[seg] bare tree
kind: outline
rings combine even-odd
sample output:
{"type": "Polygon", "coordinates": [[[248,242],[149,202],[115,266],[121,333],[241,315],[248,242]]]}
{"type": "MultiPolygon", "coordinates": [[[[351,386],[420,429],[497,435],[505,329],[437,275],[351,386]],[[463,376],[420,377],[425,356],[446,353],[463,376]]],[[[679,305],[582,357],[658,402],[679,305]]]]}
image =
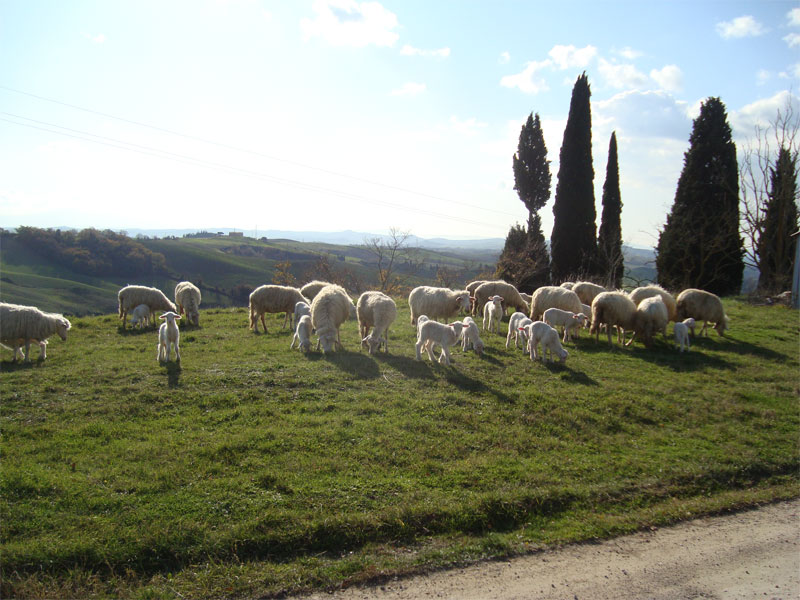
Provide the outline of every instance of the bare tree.
{"type": "Polygon", "coordinates": [[[402,265],[407,275],[413,275],[421,267],[421,262],[418,257],[418,249],[409,247],[408,242],[411,235],[411,231],[400,231],[392,226],[388,237],[384,238],[376,237],[365,239],[364,243],[366,250],[374,256],[376,261],[378,279],[381,291],[388,293],[401,286],[404,282],[404,277],[399,276],[399,269],[402,265]]]}

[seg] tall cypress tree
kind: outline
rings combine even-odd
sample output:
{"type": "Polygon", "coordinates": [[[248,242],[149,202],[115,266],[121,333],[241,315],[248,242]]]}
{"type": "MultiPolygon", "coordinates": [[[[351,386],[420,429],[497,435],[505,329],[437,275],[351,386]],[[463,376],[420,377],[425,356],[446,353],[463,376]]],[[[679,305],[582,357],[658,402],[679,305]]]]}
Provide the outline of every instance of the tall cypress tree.
{"type": "Polygon", "coordinates": [[[690,287],[697,287],[719,295],[728,295],[740,292],[743,272],[743,243],[739,229],[739,202],[738,167],[735,148],[724,105],[719,98],[710,97],[701,106],[699,116],[694,120],[689,149],[684,156],[684,167],[679,178],[673,206],[658,240],[656,263],[659,283],[669,289],[678,290],[690,287]]]}
{"type": "Polygon", "coordinates": [[[596,214],[593,181],[594,175],[591,150],[591,129],[590,88],[584,72],[577,80],[573,88],[568,118],[560,153],[560,163],[554,205],[554,224],[551,236],[551,271],[553,282],[561,281],[570,277],[585,277],[596,273],[596,214]]]}
{"type": "Polygon", "coordinates": [[[621,224],[621,210],[622,206],[619,179],[617,144],[615,132],[611,132],[605,181],[603,187],[601,223],[598,236],[598,266],[599,273],[604,279],[604,286],[612,288],[621,288],[624,266],[622,247],[621,224]]]}
{"type": "Polygon", "coordinates": [[[797,231],[798,212],[796,203],[797,195],[797,168],[796,159],[786,147],[781,147],[774,167],[770,169],[771,173],[771,184],[768,196],[764,221],[764,229],[759,239],[757,251],[759,256],[760,275],[758,285],[760,289],[766,292],[781,292],[791,288],[793,261],[797,238],[791,235],[797,231]]]}

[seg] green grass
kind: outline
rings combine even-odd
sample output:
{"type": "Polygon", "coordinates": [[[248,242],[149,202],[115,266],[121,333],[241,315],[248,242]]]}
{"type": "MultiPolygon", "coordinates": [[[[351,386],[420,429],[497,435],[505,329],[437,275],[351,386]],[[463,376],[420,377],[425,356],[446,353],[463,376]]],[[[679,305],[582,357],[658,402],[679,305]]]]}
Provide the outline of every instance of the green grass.
{"type": "Polygon", "coordinates": [[[122,597],[145,598],[257,597],[341,585],[480,559],[528,552],[550,544],[608,536],[680,519],[798,495],[798,318],[792,310],[725,301],[732,325],[729,337],[696,340],[690,353],[681,355],[660,339],[651,351],[637,345],[624,350],[582,338],[572,345],[566,366],[545,366],[504,347],[505,337],[483,333],[488,349],[483,358],[456,350],[451,368],[415,359],[406,303],[398,300],[399,316],[391,331],[389,356],[359,354],[356,323],[342,326],[343,352],[329,356],[288,350],[291,337],[274,317],[267,335],[248,332],[245,309],[201,310],[201,328],[182,330],[182,366],[156,362],[156,332],[120,332],[116,316],[75,318],[68,342],[52,339],[45,363],[0,364],[0,519],[3,597],[122,597]]]}

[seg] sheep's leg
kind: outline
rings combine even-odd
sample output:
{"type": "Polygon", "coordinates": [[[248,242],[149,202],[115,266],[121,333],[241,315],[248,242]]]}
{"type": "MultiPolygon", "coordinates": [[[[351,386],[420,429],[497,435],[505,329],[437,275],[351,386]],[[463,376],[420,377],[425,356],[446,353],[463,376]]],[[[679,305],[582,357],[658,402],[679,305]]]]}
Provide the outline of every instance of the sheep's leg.
{"type": "Polygon", "coordinates": [[[46,351],[47,345],[46,341],[41,341],[40,343],[39,341],[40,353],[40,357],[41,361],[46,359],[46,351]]]}
{"type": "Polygon", "coordinates": [[[416,355],[416,360],[421,360],[421,348],[423,344],[422,340],[420,338],[415,345],[416,355]]]}
{"type": "Polygon", "coordinates": [[[264,333],[266,334],[268,333],[266,324],[265,319],[265,312],[263,312],[260,314],[260,318],[264,331],[264,333]]]}
{"type": "Polygon", "coordinates": [[[428,355],[430,361],[435,362],[435,358],[433,352],[433,343],[430,341],[426,341],[426,343],[425,348],[428,355]]]}
{"type": "Polygon", "coordinates": [[[448,365],[449,366],[451,364],[450,361],[449,347],[445,345],[442,346],[442,351],[438,362],[442,363],[442,358],[444,358],[444,364],[448,365]]]}
{"type": "Polygon", "coordinates": [[[179,362],[181,361],[180,351],[179,347],[179,343],[177,341],[174,343],[174,347],[176,356],[176,361],[179,362]]]}

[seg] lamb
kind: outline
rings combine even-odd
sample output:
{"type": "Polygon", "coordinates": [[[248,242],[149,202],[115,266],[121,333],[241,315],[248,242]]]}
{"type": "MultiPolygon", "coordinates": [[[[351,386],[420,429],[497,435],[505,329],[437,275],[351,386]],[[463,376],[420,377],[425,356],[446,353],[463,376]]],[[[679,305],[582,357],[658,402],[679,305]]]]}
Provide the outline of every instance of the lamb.
{"type": "Polygon", "coordinates": [[[352,301],[342,287],[334,284],[330,284],[322,288],[311,303],[311,312],[312,326],[316,331],[318,338],[316,349],[319,350],[321,345],[324,353],[328,353],[338,348],[343,349],[339,336],[339,328],[349,317],[352,301]]]}
{"type": "Polygon", "coordinates": [[[578,329],[586,326],[587,318],[585,314],[581,313],[576,314],[570,311],[566,311],[556,308],[549,308],[543,314],[543,321],[554,328],[559,326],[563,327],[563,342],[565,343],[571,339],[573,331],[577,331],[578,329]]]}
{"type": "Polygon", "coordinates": [[[131,323],[132,327],[138,325],[142,328],[150,325],[150,308],[145,304],[141,304],[135,307],[131,313],[131,323]]]}
{"type": "Polygon", "coordinates": [[[311,345],[311,335],[312,333],[311,318],[310,314],[303,314],[297,321],[297,325],[290,345],[290,349],[294,347],[295,340],[298,342],[298,347],[304,352],[309,352],[311,345]]]}
{"type": "Polygon", "coordinates": [[[462,321],[463,327],[461,335],[462,339],[462,350],[466,351],[472,348],[480,357],[485,349],[484,343],[479,336],[479,331],[476,323],[470,316],[466,316],[462,321]]]}
{"type": "Polygon", "coordinates": [[[195,326],[199,326],[199,306],[201,302],[201,293],[198,287],[188,281],[184,281],[177,284],[175,288],[175,304],[177,305],[179,314],[186,314],[187,320],[195,326]]]}
{"type": "Polygon", "coordinates": [[[259,316],[265,333],[268,333],[264,317],[265,313],[286,313],[282,329],[286,327],[288,321],[291,328],[295,305],[299,302],[309,303],[297,288],[279,285],[262,285],[254,290],[249,297],[250,319],[250,328],[257,333],[259,316]]]}
{"type": "Polygon", "coordinates": [[[533,322],[541,319],[545,310],[552,308],[558,308],[576,313],[580,313],[582,309],[580,300],[576,293],[563,287],[551,286],[544,286],[537,289],[532,296],[530,312],[530,317],[533,322]]]}
{"type": "Polygon", "coordinates": [[[618,342],[621,336],[624,340],[625,330],[633,329],[635,325],[636,306],[630,298],[623,292],[614,291],[601,293],[593,299],[590,334],[596,334],[596,341],[599,341],[599,335],[600,325],[606,324],[609,344],[612,345],[611,332],[613,326],[618,326],[618,342]]]}
{"type": "Polygon", "coordinates": [[[571,289],[577,294],[580,299],[581,303],[589,304],[590,305],[595,297],[600,293],[607,291],[604,287],[587,281],[581,281],[574,283],[571,289]]]}
{"type": "Polygon", "coordinates": [[[557,331],[547,324],[541,321],[535,321],[525,326],[524,329],[529,339],[530,357],[531,361],[538,358],[537,348],[541,344],[542,349],[541,353],[542,361],[552,362],[553,355],[557,355],[561,363],[565,363],[568,353],[562,346],[557,331]],[[547,358],[549,352],[549,361],[547,358]]]}
{"type": "Polygon", "coordinates": [[[127,313],[142,304],[146,304],[150,309],[150,321],[155,324],[154,314],[158,311],[163,311],[178,312],[177,307],[167,298],[165,294],[156,288],[136,285],[127,285],[118,292],[119,312],[119,318],[123,320],[122,328],[125,329],[127,322],[127,313]]]}
{"type": "Polygon", "coordinates": [[[654,334],[659,331],[663,331],[666,338],[666,329],[669,321],[667,308],[660,296],[652,296],[641,301],[636,309],[634,329],[634,333],[630,340],[626,345],[630,345],[638,334],[642,336],[645,346],[649,348],[652,344],[654,334]]]}
{"type": "Polygon", "coordinates": [[[698,321],[703,320],[704,324],[699,334],[708,336],[707,326],[709,322],[714,323],[714,328],[720,336],[724,336],[724,332],[728,329],[730,320],[725,314],[721,300],[717,295],[703,290],[691,288],[681,291],[676,300],[676,319],[682,320],[691,317],[698,321]]]}
{"type": "Polygon", "coordinates": [[[314,280],[302,286],[300,289],[301,294],[310,301],[313,301],[314,297],[318,294],[321,289],[327,285],[331,285],[332,283],[318,280],[314,280]]]}
{"type": "Polygon", "coordinates": [[[676,314],[677,310],[675,298],[667,291],[657,285],[647,285],[649,286],[637,287],[629,294],[632,301],[638,306],[641,301],[649,297],[659,296],[667,307],[669,320],[676,321],[676,314]]]}
{"type": "Polygon", "coordinates": [[[690,349],[689,330],[694,328],[694,319],[689,318],[683,321],[675,323],[673,331],[675,342],[675,348],[679,350],[682,354],[685,346],[687,353],[690,349]]]}
{"type": "Polygon", "coordinates": [[[489,300],[494,296],[500,296],[503,301],[503,308],[512,307],[519,311],[525,311],[529,310],[529,305],[522,297],[515,286],[504,281],[487,281],[476,288],[473,295],[475,299],[474,306],[476,311],[482,311],[489,300]]]}
{"type": "Polygon", "coordinates": [[[483,311],[483,329],[498,332],[499,324],[503,315],[502,296],[496,295],[490,298],[485,304],[483,311]]]}
{"type": "Polygon", "coordinates": [[[170,310],[162,315],[158,318],[166,320],[161,325],[159,329],[159,341],[157,347],[157,360],[160,362],[169,362],[172,348],[174,347],[176,358],[176,362],[180,363],[181,359],[179,345],[180,332],[176,321],[181,319],[180,315],[170,310]]]}
{"type": "Polygon", "coordinates": [[[362,347],[367,346],[370,354],[375,354],[383,344],[386,353],[388,353],[388,328],[395,321],[397,314],[396,304],[392,298],[379,291],[367,291],[360,295],[357,304],[357,315],[362,347]],[[374,327],[372,334],[369,330],[374,327]]]}
{"type": "Polygon", "coordinates": [[[527,325],[533,322],[524,312],[514,312],[509,319],[509,327],[506,342],[506,349],[508,347],[513,334],[516,349],[518,346],[518,341],[521,336],[523,344],[523,349],[527,349],[527,334],[524,328],[527,325]]]}
{"type": "Polygon", "coordinates": [[[311,312],[310,305],[306,302],[300,301],[295,304],[294,313],[294,320],[295,324],[298,324],[301,317],[305,315],[311,316],[311,312]]]}
{"type": "Polygon", "coordinates": [[[418,316],[424,314],[433,320],[441,318],[448,319],[460,311],[469,312],[470,308],[469,292],[465,290],[456,291],[445,288],[426,286],[420,286],[413,289],[409,295],[409,304],[411,316],[411,325],[415,324],[418,316]]]}
{"type": "Polygon", "coordinates": [[[70,323],[63,315],[54,313],[46,313],[35,307],[4,303],[0,303],[0,343],[14,350],[14,360],[16,360],[19,347],[25,345],[24,358],[25,362],[30,362],[30,343],[38,343],[40,348],[40,358],[46,358],[46,340],[56,334],[66,342],[68,330],[72,327],[70,323]]]}
{"type": "Polygon", "coordinates": [[[425,347],[430,360],[434,362],[433,349],[433,345],[438,344],[442,347],[442,351],[437,362],[450,366],[450,355],[449,348],[454,345],[461,335],[463,328],[463,322],[456,322],[448,324],[443,324],[432,320],[428,320],[420,326],[416,346],[416,359],[421,360],[420,350],[425,347]]]}

